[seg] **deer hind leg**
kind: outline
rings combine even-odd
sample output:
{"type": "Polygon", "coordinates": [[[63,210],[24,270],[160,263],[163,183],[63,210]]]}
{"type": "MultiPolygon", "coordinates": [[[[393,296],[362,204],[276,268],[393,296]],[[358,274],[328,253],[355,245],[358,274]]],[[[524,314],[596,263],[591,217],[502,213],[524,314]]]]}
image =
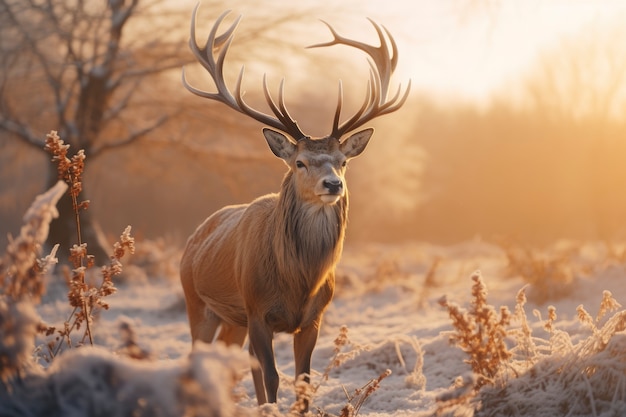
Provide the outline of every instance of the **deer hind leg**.
{"type": "Polygon", "coordinates": [[[203,300],[197,294],[194,288],[185,285],[187,281],[183,280],[183,287],[185,295],[185,300],[191,335],[192,341],[200,340],[206,343],[212,343],[221,321],[217,315],[207,308],[203,300]]]}
{"type": "Polygon", "coordinates": [[[217,315],[207,308],[204,308],[201,318],[193,323],[190,321],[192,328],[192,341],[200,340],[206,343],[212,343],[214,340],[219,327],[221,323],[221,319],[217,315]]]}
{"type": "MultiPolygon", "coordinates": [[[[228,345],[235,344],[241,346],[243,345],[248,334],[248,330],[246,327],[234,326],[223,323],[221,329],[216,340],[220,340],[224,342],[228,345]]],[[[258,404],[261,405],[267,402],[263,380],[263,375],[261,369],[257,360],[253,359],[254,355],[252,349],[251,344],[249,344],[249,349],[251,357],[251,369],[255,390],[257,397],[258,404]]]]}
{"type": "Polygon", "coordinates": [[[266,402],[275,403],[277,399],[277,394],[279,383],[279,377],[276,367],[273,346],[273,331],[260,321],[249,318],[249,331],[250,353],[259,361],[260,369],[252,369],[254,383],[258,401],[260,405],[266,402]]]}
{"type": "Polygon", "coordinates": [[[244,343],[247,335],[247,328],[245,327],[237,326],[225,323],[222,323],[221,328],[217,337],[217,340],[223,342],[227,345],[237,345],[241,347],[244,343]]]}

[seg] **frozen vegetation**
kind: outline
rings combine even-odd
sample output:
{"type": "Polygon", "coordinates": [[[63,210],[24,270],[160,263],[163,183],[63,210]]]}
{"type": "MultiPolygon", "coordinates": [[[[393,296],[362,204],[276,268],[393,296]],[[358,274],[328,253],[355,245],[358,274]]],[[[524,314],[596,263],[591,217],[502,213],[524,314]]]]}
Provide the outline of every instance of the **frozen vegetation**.
{"type": "MultiPolygon", "coordinates": [[[[502,242],[497,244],[478,240],[445,247],[422,243],[348,245],[339,268],[337,294],[326,314],[314,356],[311,394],[313,415],[412,416],[448,415],[611,416],[626,412],[626,367],[624,362],[626,313],[618,302],[626,298],[624,285],[625,248],[603,243],[560,242],[539,252],[502,242]]],[[[1,371],[0,416],[154,416],[289,415],[295,401],[294,364],[290,335],[277,335],[275,346],[281,382],[277,405],[257,407],[246,351],[201,343],[192,349],[177,268],[181,244],[162,240],[134,242],[127,229],[113,249],[133,246],[134,255],[126,255],[113,270],[109,292],[94,291],[102,286],[102,269],[86,269],[84,295],[89,302],[92,346],[85,334],[86,319],[72,332],[66,332],[72,320],[71,292],[72,273],[66,266],[53,266],[59,253],[37,260],[48,222],[56,215],[55,202],[67,188],[62,183],[37,199],[26,214],[21,234],[11,240],[0,265],[2,292],[0,300],[0,349],[1,371]]]]}

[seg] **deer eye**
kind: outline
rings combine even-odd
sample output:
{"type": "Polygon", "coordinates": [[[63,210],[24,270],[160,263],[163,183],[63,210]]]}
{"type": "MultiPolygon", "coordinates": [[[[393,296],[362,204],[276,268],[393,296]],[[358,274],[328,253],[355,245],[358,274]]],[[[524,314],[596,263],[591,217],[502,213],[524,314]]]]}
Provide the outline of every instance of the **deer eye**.
{"type": "Polygon", "coordinates": [[[299,168],[306,168],[306,166],[302,161],[298,160],[296,162],[296,167],[299,168]]]}
{"type": "Polygon", "coordinates": [[[341,165],[342,167],[346,167],[347,165],[347,160],[344,160],[341,165]]]}

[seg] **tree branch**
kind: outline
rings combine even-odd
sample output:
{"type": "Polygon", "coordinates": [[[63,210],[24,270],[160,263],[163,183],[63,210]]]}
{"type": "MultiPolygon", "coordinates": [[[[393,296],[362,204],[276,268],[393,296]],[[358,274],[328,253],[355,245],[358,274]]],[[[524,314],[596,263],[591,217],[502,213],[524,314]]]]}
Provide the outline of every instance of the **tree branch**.
{"type": "Polygon", "coordinates": [[[0,120],[0,130],[1,130],[14,135],[24,143],[31,146],[35,148],[39,151],[44,151],[45,141],[36,135],[28,128],[26,124],[21,123],[2,117],[0,120]]]}
{"type": "Polygon", "coordinates": [[[170,119],[171,115],[164,115],[151,125],[131,133],[125,138],[121,140],[109,143],[105,143],[99,146],[94,146],[91,151],[91,158],[95,157],[105,152],[114,148],[116,149],[133,144],[144,137],[149,133],[163,125],[170,119]]]}

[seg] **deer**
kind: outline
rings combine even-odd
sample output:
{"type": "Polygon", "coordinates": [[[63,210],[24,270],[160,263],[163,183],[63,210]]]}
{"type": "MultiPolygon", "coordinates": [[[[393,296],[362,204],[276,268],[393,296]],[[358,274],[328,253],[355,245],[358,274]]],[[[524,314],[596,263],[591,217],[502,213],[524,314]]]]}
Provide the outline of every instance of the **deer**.
{"type": "MultiPolygon", "coordinates": [[[[343,91],[341,80],[331,133],[321,139],[307,136],[288,112],[284,99],[284,77],[280,84],[277,104],[270,93],[266,76],[262,77],[264,96],[273,116],[253,108],[244,101],[242,87],[244,71],[242,66],[233,94],[224,81],[223,65],[241,16],[218,36],[219,27],[230,11],[221,14],[212,26],[205,46],[198,45],[196,38],[197,4],[192,13],[189,45],[194,56],[210,76],[217,92],[198,89],[188,82],[183,68],[182,79],[184,87],[195,95],[222,103],[232,109],[265,125],[263,135],[272,153],[283,161],[288,168],[278,192],[262,196],[249,203],[223,207],[207,218],[188,239],[180,263],[180,278],[184,294],[192,341],[217,342],[243,347],[247,339],[254,388],[259,405],[276,402],[279,383],[273,345],[274,334],[279,332],[292,333],[296,377],[310,384],[311,357],[318,338],[323,314],[333,296],[335,284],[335,268],[341,257],[348,216],[348,193],[345,177],[347,162],[364,151],[374,131],[371,126],[345,137],[375,118],[397,111],[407,101],[411,81],[403,92],[401,83],[394,96],[388,99],[389,83],[397,65],[398,55],[396,43],[387,29],[371,20],[380,40],[380,46],[374,46],[341,36],[328,24],[333,40],[309,47],[344,45],[365,52],[369,58],[370,73],[365,100],[357,112],[342,122],[343,91]]],[[[308,411],[308,401],[304,399],[302,412],[308,411]]]]}

